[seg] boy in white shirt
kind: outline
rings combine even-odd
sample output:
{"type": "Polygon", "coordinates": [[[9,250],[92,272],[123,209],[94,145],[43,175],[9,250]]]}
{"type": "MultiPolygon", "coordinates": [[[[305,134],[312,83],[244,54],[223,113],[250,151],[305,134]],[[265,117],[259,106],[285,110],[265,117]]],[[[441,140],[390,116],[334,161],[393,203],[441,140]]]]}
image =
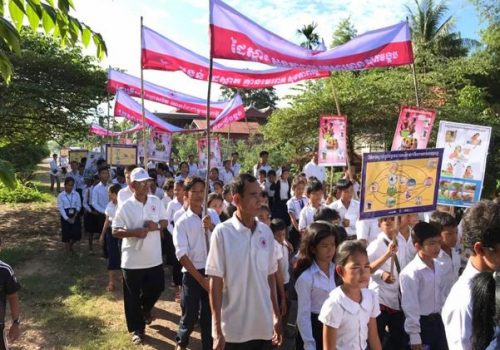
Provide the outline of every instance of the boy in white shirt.
{"type": "Polygon", "coordinates": [[[353,187],[353,183],[348,180],[342,179],[337,182],[336,186],[338,191],[340,191],[340,198],[332,203],[330,206],[331,208],[336,210],[340,215],[342,219],[342,225],[346,230],[349,237],[352,237],[356,235],[356,223],[359,217],[359,202],[353,198],[354,192],[353,187]]]}
{"type": "Polygon", "coordinates": [[[298,224],[299,228],[299,232],[303,233],[308,226],[314,221],[313,219],[316,212],[322,207],[323,191],[323,186],[321,182],[317,180],[310,180],[307,184],[306,189],[306,193],[308,200],[308,204],[301,211],[299,217],[299,222],[298,224]]]}
{"type": "Polygon", "coordinates": [[[417,253],[415,257],[401,272],[400,276],[401,296],[401,306],[405,315],[405,330],[409,335],[412,350],[428,348],[432,350],[447,350],[446,337],[440,313],[444,300],[442,285],[443,270],[440,262],[436,260],[441,248],[441,241],[440,230],[432,224],[422,222],[415,225],[412,236],[417,253]]]}
{"type": "Polygon", "coordinates": [[[49,162],[50,172],[49,171],[51,183],[50,191],[53,192],[54,188],[54,184],[57,183],[57,190],[58,194],[60,192],[60,188],[59,169],[57,162],[57,154],[52,154],[53,159],[49,162]]]}

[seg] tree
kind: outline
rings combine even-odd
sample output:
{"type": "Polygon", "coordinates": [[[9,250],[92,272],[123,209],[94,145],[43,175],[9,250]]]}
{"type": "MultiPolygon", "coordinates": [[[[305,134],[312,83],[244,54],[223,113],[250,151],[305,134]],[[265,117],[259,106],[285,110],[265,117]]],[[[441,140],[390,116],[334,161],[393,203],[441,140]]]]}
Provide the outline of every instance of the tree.
{"type": "Polygon", "coordinates": [[[51,38],[25,30],[21,32],[21,55],[11,54],[9,58],[15,68],[12,83],[8,86],[0,84],[0,141],[14,143],[22,142],[43,144],[52,138],[62,144],[69,138],[82,139],[86,138],[88,134],[88,118],[96,113],[96,107],[106,99],[106,72],[97,65],[93,57],[83,55],[78,47],[62,48],[51,38]]]}
{"type": "Polygon", "coordinates": [[[304,36],[306,40],[301,43],[300,46],[311,50],[315,47],[320,43],[320,38],[319,36],[315,31],[318,25],[314,22],[310,23],[312,24],[303,25],[301,29],[297,29],[297,34],[301,36],[303,35],[304,36]]]}
{"type": "Polygon", "coordinates": [[[73,45],[80,42],[87,48],[92,38],[97,50],[97,56],[99,59],[103,58],[107,51],[106,46],[102,37],[99,33],[94,32],[91,28],[68,14],[71,8],[74,10],[73,0],[57,0],[57,8],[52,0],[41,1],[39,0],[2,0],[0,3],[0,42],[6,43],[6,48],[0,50],[0,74],[7,83],[10,81],[12,74],[12,64],[6,53],[10,51],[19,54],[20,52],[20,36],[19,32],[26,17],[29,22],[31,30],[35,32],[41,27],[46,34],[51,34],[63,47],[67,44],[73,45]],[[12,22],[5,17],[7,6],[12,22]]]}
{"type": "Polygon", "coordinates": [[[335,47],[339,46],[351,40],[357,36],[357,31],[351,21],[349,16],[348,18],[342,19],[337,26],[332,36],[332,41],[330,46],[335,47]]]}
{"type": "Polygon", "coordinates": [[[239,93],[245,106],[253,106],[258,109],[269,108],[275,109],[278,98],[274,87],[269,87],[261,89],[241,89],[222,86],[221,91],[222,96],[226,99],[231,99],[238,93],[239,93]]]}

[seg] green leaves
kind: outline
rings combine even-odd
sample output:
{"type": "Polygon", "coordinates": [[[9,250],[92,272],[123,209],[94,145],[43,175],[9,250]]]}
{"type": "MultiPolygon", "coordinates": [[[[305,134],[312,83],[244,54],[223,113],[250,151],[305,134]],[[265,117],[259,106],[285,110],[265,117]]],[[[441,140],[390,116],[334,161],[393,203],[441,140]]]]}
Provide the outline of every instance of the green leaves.
{"type": "Polygon", "coordinates": [[[14,169],[10,163],[4,160],[0,159],[0,182],[10,189],[14,189],[16,187],[17,183],[15,177],[14,169]]]}

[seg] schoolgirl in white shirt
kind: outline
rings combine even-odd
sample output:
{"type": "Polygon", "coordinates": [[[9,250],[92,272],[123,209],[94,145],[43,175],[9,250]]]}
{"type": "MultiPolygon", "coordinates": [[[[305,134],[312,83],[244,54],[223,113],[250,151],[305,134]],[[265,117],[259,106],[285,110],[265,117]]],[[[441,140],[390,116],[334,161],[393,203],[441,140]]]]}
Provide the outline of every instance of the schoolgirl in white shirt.
{"type": "Polygon", "coordinates": [[[329,294],[337,285],[335,278],[335,265],[333,261],[335,254],[338,235],[333,226],[327,223],[313,223],[308,228],[305,234],[302,238],[301,246],[298,259],[295,264],[294,273],[296,278],[295,287],[297,295],[298,308],[297,315],[297,323],[299,334],[297,341],[297,348],[307,350],[323,350],[322,333],[322,323],[317,319],[322,306],[329,294]]]}
{"type": "Polygon", "coordinates": [[[80,196],[74,189],[75,182],[73,178],[67,177],[64,182],[64,190],[57,196],[57,204],[60,216],[62,240],[65,245],[67,253],[73,253],[73,245],[81,239],[81,226],[79,213],[81,208],[81,201],[80,196]]]}
{"type": "Polygon", "coordinates": [[[322,207],[323,192],[323,188],[322,183],[317,180],[310,180],[306,187],[306,191],[307,197],[309,201],[308,205],[303,208],[300,213],[299,220],[299,232],[302,232],[309,225],[314,221],[313,218],[318,209],[322,207]]]}
{"type": "Polygon", "coordinates": [[[378,335],[376,319],[380,312],[377,294],[373,291],[367,288],[370,277],[370,264],[363,241],[346,241],[341,244],[338,250],[336,260],[336,271],[343,281],[342,285],[333,290],[321,308],[319,319],[323,324],[323,342],[324,349],[350,350],[365,350],[368,344],[371,350],[381,350],[382,346],[378,335]]]}

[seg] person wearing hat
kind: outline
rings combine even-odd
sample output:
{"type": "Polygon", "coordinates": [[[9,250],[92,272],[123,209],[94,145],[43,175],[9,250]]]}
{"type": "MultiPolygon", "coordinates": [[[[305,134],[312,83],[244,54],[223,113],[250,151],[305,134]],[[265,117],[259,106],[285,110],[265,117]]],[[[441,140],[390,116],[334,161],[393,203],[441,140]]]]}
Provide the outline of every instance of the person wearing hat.
{"type": "Polygon", "coordinates": [[[162,265],[161,237],[159,232],[167,227],[167,217],[165,208],[157,197],[149,194],[148,182],[150,178],[146,170],[142,168],[135,168],[129,176],[134,195],[119,206],[112,224],[112,230],[113,236],[122,239],[121,252],[121,265],[123,276],[123,289],[125,312],[128,331],[133,333],[132,340],[134,344],[142,344],[144,339],[145,325],[152,323],[151,311],[164,289],[164,273],[162,265]]]}

